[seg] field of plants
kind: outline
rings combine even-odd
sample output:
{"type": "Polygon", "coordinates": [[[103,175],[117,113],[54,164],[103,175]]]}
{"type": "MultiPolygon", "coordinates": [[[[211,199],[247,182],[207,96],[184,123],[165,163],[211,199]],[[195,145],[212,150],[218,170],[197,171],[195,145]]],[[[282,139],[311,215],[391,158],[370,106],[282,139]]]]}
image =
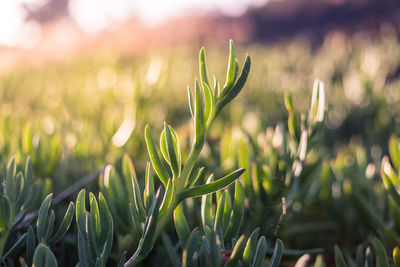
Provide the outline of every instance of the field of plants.
{"type": "Polygon", "coordinates": [[[269,266],[400,266],[400,97],[400,41],[392,29],[383,27],[379,37],[374,39],[360,34],[351,38],[338,34],[331,34],[321,46],[313,47],[306,39],[300,38],[274,45],[251,44],[235,46],[227,40],[227,47],[210,46],[156,51],[138,56],[100,53],[52,65],[21,67],[0,75],[0,266],[269,266]]]}

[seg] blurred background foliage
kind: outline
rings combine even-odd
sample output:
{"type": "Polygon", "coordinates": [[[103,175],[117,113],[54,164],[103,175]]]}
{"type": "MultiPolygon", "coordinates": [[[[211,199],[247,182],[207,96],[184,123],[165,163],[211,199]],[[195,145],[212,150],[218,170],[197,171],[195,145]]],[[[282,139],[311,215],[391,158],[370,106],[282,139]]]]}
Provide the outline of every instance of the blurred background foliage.
{"type": "MultiPolygon", "coordinates": [[[[20,67],[1,76],[0,85],[1,101],[1,157],[6,159],[17,151],[21,154],[30,154],[37,174],[45,179],[60,168],[79,172],[95,168],[105,161],[111,162],[124,151],[137,160],[145,160],[143,149],[143,130],[146,123],[154,127],[161,127],[163,120],[168,121],[183,134],[183,145],[187,139],[190,113],[186,110],[187,100],[185,88],[190,80],[197,75],[196,47],[187,47],[183,49],[167,49],[134,57],[123,56],[116,54],[97,54],[43,67],[20,67]],[[42,161],[46,161],[46,168],[40,169],[42,161]]],[[[368,153],[368,159],[377,160],[386,150],[387,140],[391,133],[397,133],[400,114],[397,105],[400,95],[397,89],[399,85],[400,53],[397,37],[382,30],[380,39],[356,38],[350,39],[340,34],[331,34],[320,48],[312,48],[306,39],[299,38],[292,41],[273,45],[249,44],[241,48],[255,58],[246,89],[239,97],[235,104],[225,111],[212,136],[219,136],[224,127],[244,129],[252,136],[288,118],[283,103],[283,93],[288,90],[292,95],[297,109],[304,112],[308,107],[313,79],[318,78],[325,82],[328,110],[324,131],[323,149],[334,153],[351,142],[364,146],[368,153]]],[[[208,57],[212,59],[210,72],[222,77],[227,54],[216,46],[208,49],[208,57]]]]}

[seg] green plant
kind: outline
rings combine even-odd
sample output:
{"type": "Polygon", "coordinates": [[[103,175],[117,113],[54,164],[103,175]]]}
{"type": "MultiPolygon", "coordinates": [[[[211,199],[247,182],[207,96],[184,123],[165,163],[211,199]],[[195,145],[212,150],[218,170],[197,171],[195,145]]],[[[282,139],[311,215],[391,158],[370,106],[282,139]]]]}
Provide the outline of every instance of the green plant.
{"type": "Polygon", "coordinates": [[[379,239],[375,237],[369,246],[364,247],[360,245],[357,249],[356,256],[355,260],[348,256],[346,257],[348,264],[347,264],[344,256],[342,252],[336,244],[334,250],[335,256],[335,262],[337,267],[358,266],[356,267],[368,266],[385,267],[389,267],[389,259],[386,253],[386,251],[383,245],[379,239]],[[373,248],[374,254],[372,251],[373,248]]]}
{"type": "Polygon", "coordinates": [[[274,267],[278,267],[281,261],[283,248],[282,242],[278,239],[273,250],[271,258],[267,266],[265,260],[268,248],[264,235],[259,238],[259,229],[254,230],[248,239],[243,235],[232,244],[232,248],[225,248],[219,234],[207,228],[206,234],[201,235],[198,229],[194,229],[190,234],[182,253],[182,257],[179,258],[166,234],[162,235],[163,241],[167,249],[172,266],[213,266],[217,267],[222,266],[227,267],[240,266],[263,267],[261,266],[274,267]]]}
{"type": "MultiPolygon", "coordinates": [[[[192,147],[186,162],[182,164],[178,137],[174,130],[168,124],[164,123],[164,129],[161,135],[160,142],[161,151],[165,161],[167,162],[172,175],[170,175],[164,166],[158,154],[155,143],[151,134],[149,126],[146,126],[145,135],[148,150],[152,165],[165,190],[164,198],[162,204],[156,196],[152,202],[157,208],[150,208],[149,213],[146,220],[148,228],[153,230],[151,231],[145,230],[138,247],[137,252],[124,264],[127,266],[140,262],[141,259],[148,254],[162,230],[179,203],[186,199],[211,193],[221,189],[227,186],[236,180],[244,171],[244,169],[240,169],[222,178],[210,183],[197,186],[193,186],[199,176],[193,170],[198,160],[210,127],[215,118],[225,105],[229,103],[242,89],[246,81],[250,68],[250,58],[246,56],[244,66],[240,75],[238,76],[239,67],[232,41],[231,40],[229,59],[226,82],[221,91],[218,81],[214,78],[214,90],[211,90],[208,76],[204,48],[200,52],[200,74],[201,88],[198,81],[195,81],[195,97],[190,89],[188,89],[190,111],[194,121],[194,135],[192,147]],[[160,203],[160,212],[158,215],[158,206],[153,203],[160,203]],[[203,94],[201,91],[202,86],[203,94]]],[[[135,203],[136,213],[143,212],[142,203],[138,197],[140,194],[139,188],[135,187],[137,198],[135,203]]],[[[149,196],[153,195],[150,190],[146,192],[149,196]]]]}
{"type": "Polygon", "coordinates": [[[226,83],[222,89],[215,78],[213,91],[209,83],[204,48],[200,52],[200,75],[201,87],[198,81],[195,81],[195,97],[190,89],[188,89],[190,111],[194,121],[194,137],[189,156],[184,164],[182,159],[178,136],[171,126],[165,123],[160,140],[160,148],[162,156],[168,166],[168,171],[158,154],[155,142],[152,136],[149,126],[146,126],[145,133],[146,143],[152,166],[162,185],[155,195],[153,176],[148,165],[145,179],[146,183],[144,191],[140,187],[133,166],[128,158],[124,157],[122,178],[111,182],[109,178],[118,179],[116,174],[105,173],[101,181],[101,185],[110,203],[111,212],[115,214],[128,206],[118,197],[118,192],[125,191],[129,201],[130,218],[125,218],[126,229],[131,228],[131,234],[133,241],[139,237],[138,246],[135,253],[124,265],[128,266],[136,264],[146,257],[153,247],[155,242],[176,208],[183,200],[211,193],[221,189],[232,183],[243,173],[245,169],[240,169],[226,176],[211,183],[195,186],[200,170],[193,171],[199,159],[208,132],[215,118],[226,104],[230,102],[242,89],[246,81],[250,67],[250,57],[246,57],[242,73],[238,75],[239,67],[232,41],[231,43],[226,83]]]}
{"type": "MultiPolygon", "coordinates": [[[[398,127],[399,116],[398,39],[382,34],[382,40],[337,42],[337,38],[328,38],[320,48],[312,49],[304,41],[268,46],[248,44],[247,48],[258,61],[252,68],[252,78],[246,82],[251,62],[247,58],[241,73],[231,44],[227,75],[224,87],[208,76],[204,50],[200,51],[200,78],[188,92],[190,112],[183,112],[186,99],[181,99],[179,90],[194,73],[190,60],[191,46],[186,50],[152,51],[148,54],[133,57],[97,55],[47,67],[26,68],[2,74],[0,78],[0,167],[3,171],[0,184],[0,266],[77,266],[120,266],[134,264],[141,266],[242,266],[333,266],[336,252],[337,266],[400,266],[399,152],[398,127]],[[324,79],[331,109],[327,112],[322,83],[316,82],[313,91],[307,90],[310,73],[324,79]],[[18,160],[30,156],[25,172],[12,160],[6,165],[13,153],[18,160]],[[247,93],[228,104],[241,90],[245,81],[247,93]],[[69,227],[75,209],[76,225],[69,227]],[[102,173],[97,184],[96,178],[99,168],[102,173]],[[191,114],[194,124],[186,123],[191,114]],[[282,97],[282,89],[290,91],[282,97]],[[76,199],[76,207],[68,202],[76,199]],[[305,100],[311,95],[311,105],[305,100]],[[92,192],[88,196],[81,188],[92,192]],[[53,200],[54,210],[49,207],[53,200]]],[[[221,51],[216,47],[211,52],[215,70],[221,69],[221,51]]]]}
{"type": "MultiPolygon", "coordinates": [[[[230,187],[217,197],[217,205],[214,211],[212,201],[213,195],[217,195],[216,192],[211,194],[203,195],[201,203],[202,230],[196,228],[191,232],[184,213],[183,203],[178,206],[174,212],[174,221],[177,234],[179,238],[182,249],[182,257],[179,258],[168,236],[163,232],[162,238],[172,264],[180,263],[184,266],[193,266],[198,263],[201,266],[263,266],[268,249],[266,240],[264,236],[259,237],[260,230],[258,228],[252,232],[249,238],[244,235],[239,236],[240,229],[242,224],[244,212],[244,191],[240,181],[235,181],[235,186],[230,187]],[[230,199],[232,194],[233,200],[230,199]]],[[[283,249],[283,243],[278,239],[269,266],[278,266],[282,257],[283,249]]],[[[213,174],[207,180],[206,184],[213,182],[213,174]]]]}
{"type": "Polygon", "coordinates": [[[56,216],[54,210],[49,211],[51,203],[53,199],[53,194],[49,194],[43,201],[38,213],[38,217],[36,225],[36,238],[32,226],[29,226],[26,236],[26,263],[24,259],[20,258],[20,264],[30,266],[31,266],[33,262],[33,266],[54,266],[58,264],[53,253],[50,248],[50,247],[61,241],[69,228],[73,219],[74,213],[74,205],[71,201],[61,223],[57,231],[55,233],[55,220],[56,216]],[[38,245],[35,250],[36,242],[38,245]],[[48,263],[42,263],[43,261],[48,263]]]}
{"type": "Polygon", "coordinates": [[[320,134],[326,113],[324,84],[317,79],[313,86],[311,102],[307,115],[301,114],[295,110],[291,94],[285,93],[285,105],[288,112],[287,127],[282,123],[278,123],[275,129],[269,128],[266,135],[258,136],[258,140],[244,129],[242,129],[242,138],[238,140],[232,138],[233,133],[228,131],[223,137],[221,149],[222,162],[227,162],[229,158],[234,158],[236,166],[240,166],[248,170],[242,177],[246,199],[249,203],[245,212],[252,217],[250,229],[261,225],[261,232],[269,237],[276,237],[284,224],[285,220],[290,220],[286,223],[290,226],[292,222],[297,220],[292,211],[293,203],[303,203],[310,185],[315,181],[313,175],[321,163],[322,159],[315,160],[315,154],[320,143],[320,134]],[[225,151],[236,151],[226,158],[225,151]],[[311,160],[306,158],[311,154],[311,160]]]}
{"type": "Polygon", "coordinates": [[[76,202],[76,220],[78,228],[78,249],[80,266],[84,267],[95,266],[105,266],[111,251],[113,240],[113,221],[107,205],[103,195],[99,192],[99,203],[91,192],[89,195],[90,203],[90,211],[86,211],[85,198],[86,192],[83,188],[79,193],[76,202]]]}
{"type": "MultiPolygon", "coordinates": [[[[15,226],[22,221],[31,207],[30,205],[34,198],[38,187],[32,183],[32,164],[30,158],[27,159],[24,172],[18,171],[17,173],[17,166],[15,157],[12,157],[9,162],[5,174],[0,176],[0,256],[1,254],[0,262],[4,260],[16,246],[11,247],[9,251],[5,252],[4,251],[8,238],[15,226]]],[[[26,235],[22,235],[17,243],[17,244],[22,243],[26,235]]]]}

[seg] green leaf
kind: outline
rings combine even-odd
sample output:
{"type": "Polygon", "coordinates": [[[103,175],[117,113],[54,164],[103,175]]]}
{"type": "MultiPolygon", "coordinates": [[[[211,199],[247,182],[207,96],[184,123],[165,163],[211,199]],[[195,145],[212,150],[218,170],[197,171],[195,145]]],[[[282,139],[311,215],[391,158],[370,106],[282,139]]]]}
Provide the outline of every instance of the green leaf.
{"type": "Polygon", "coordinates": [[[145,139],[148,151],[149,156],[154,169],[160,180],[164,185],[166,187],[168,182],[169,176],[169,175],[167,171],[164,167],[160,159],[153,139],[151,133],[150,128],[147,124],[145,130],[145,139]]]}
{"type": "Polygon", "coordinates": [[[204,47],[202,47],[199,54],[199,71],[201,82],[209,86],[210,87],[208,76],[206,60],[205,55],[205,51],[204,47]]]}
{"type": "Polygon", "coordinates": [[[25,201],[27,199],[29,190],[31,185],[32,177],[32,162],[30,157],[28,157],[26,163],[25,167],[24,176],[23,187],[21,192],[16,203],[16,207],[21,207],[21,206],[25,201]]]}
{"type": "Polygon", "coordinates": [[[213,228],[215,232],[216,231],[216,227],[218,223],[220,226],[223,225],[224,214],[224,210],[226,197],[226,191],[224,191],[221,196],[218,200],[217,208],[215,216],[214,224],[213,228]]]}
{"type": "Polygon", "coordinates": [[[161,233],[162,240],[168,256],[173,267],[178,267],[178,263],[180,260],[176,251],[172,243],[167,234],[163,231],[161,233]]]}
{"type": "Polygon", "coordinates": [[[54,210],[51,210],[49,217],[49,219],[47,224],[47,228],[44,240],[46,241],[46,245],[47,243],[47,242],[51,237],[53,233],[54,227],[55,215],[54,210]]]}
{"type": "Polygon", "coordinates": [[[205,248],[204,243],[208,240],[204,237],[206,236],[203,236],[203,246],[201,246],[198,258],[199,264],[199,266],[207,266],[208,262],[209,254],[207,250],[205,248]]]}
{"type": "MultiPolygon", "coordinates": [[[[23,176],[21,172],[17,172],[19,173],[14,178],[13,187],[12,187],[14,199],[10,200],[14,203],[16,203],[21,195],[20,194],[22,190],[23,182],[23,176]]],[[[16,209],[20,207],[15,206],[16,209]]]]}
{"type": "Polygon", "coordinates": [[[33,260],[33,267],[54,267],[58,266],[56,259],[50,248],[43,244],[38,244],[40,245],[36,248],[33,260]]]}
{"type": "Polygon", "coordinates": [[[243,255],[242,263],[244,267],[248,267],[251,266],[251,263],[256,251],[257,243],[258,238],[260,230],[259,228],[256,228],[251,234],[246,244],[246,246],[243,255]]]}
{"type": "Polygon", "coordinates": [[[151,203],[151,201],[154,197],[155,193],[154,184],[154,179],[150,164],[149,161],[146,165],[146,171],[145,178],[146,186],[144,192],[144,202],[146,206],[146,211],[148,211],[150,207],[151,203]]]}
{"type": "Polygon", "coordinates": [[[195,84],[195,91],[196,95],[195,104],[195,138],[194,142],[197,149],[201,148],[204,142],[205,138],[205,127],[204,114],[203,95],[202,95],[198,81],[196,79],[195,84]]]}
{"type": "Polygon", "coordinates": [[[284,97],[284,101],[285,107],[289,113],[293,112],[294,110],[293,102],[292,97],[292,96],[289,92],[285,92],[284,97]]]}
{"type": "Polygon", "coordinates": [[[345,261],[342,253],[340,249],[337,245],[334,246],[335,258],[335,262],[337,267],[347,267],[347,265],[345,261]]]}
{"type": "Polygon", "coordinates": [[[186,187],[187,188],[189,188],[193,186],[200,177],[202,177],[203,173],[205,169],[205,167],[200,167],[202,168],[197,168],[193,173],[188,180],[186,187]]]}
{"type": "Polygon", "coordinates": [[[134,199],[134,203],[136,208],[139,215],[143,218],[146,216],[146,211],[144,207],[142,199],[139,185],[137,180],[133,175],[132,178],[132,183],[134,199]]]}
{"type": "Polygon", "coordinates": [[[165,132],[165,125],[166,123],[164,121],[164,128],[161,134],[160,139],[160,147],[161,153],[165,160],[170,166],[171,164],[171,162],[169,157],[167,144],[165,132]]]}
{"type": "Polygon", "coordinates": [[[232,89],[229,90],[226,95],[221,98],[217,103],[216,110],[216,114],[218,114],[226,104],[227,104],[234,98],[238,95],[244,86],[247,80],[247,79],[250,69],[251,63],[250,58],[247,54],[245,61],[241,74],[232,89]]]}
{"type": "Polygon", "coordinates": [[[396,169],[399,169],[400,167],[400,155],[399,142],[397,138],[394,134],[392,134],[389,140],[389,151],[391,160],[396,169]]]}
{"type": "Polygon", "coordinates": [[[211,89],[210,88],[208,84],[203,83],[204,92],[205,100],[204,118],[207,126],[211,121],[212,119],[211,116],[213,111],[214,101],[211,89]]]}
{"type": "Polygon", "coordinates": [[[105,259],[107,259],[111,251],[113,240],[113,223],[112,218],[110,213],[105,199],[102,193],[100,191],[99,196],[99,206],[100,228],[100,234],[98,239],[101,244],[103,244],[103,247],[102,254],[105,259]]]}
{"type": "Polygon", "coordinates": [[[376,267],[389,267],[388,257],[387,256],[385,249],[382,243],[375,237],[373,243],[376,255],[376,267]]]}
{"type": "Polygon", "coordinates": [[[230,240],[238,235],[243,220],[244,210],[244,191],[242,186],[240,182],[239,181],[235,181],[235,191],[233,208],[231,214],[228,228],[224,235],[227,240],[230,240]]]}
{"type": "Polygon", "coordinates": [[[183,203],[180,203],[175,209],[173,214],[174,218],[175,228],[177,232],[177,234],[182,245],[182,247],[185,247],[188,239],[190,235],[190,230],[186,219],[184,214],[183,203]]]}
{"type": "Polygon", "coordinates": [[[138,247],[133,256],[126,262],[124,266],[131,266],[140,261],[151,251],[153,244],[153,240],[157,224],[158,218],[159,208],[161,201],[161,186],[157,191],[148,214],[147,215],[144,227],[143,235],[140,240],[138,247]]]}
{"type": "Polygon", "coordinates": [[[268,265],[268,267],[278,267],[280,264],[282,258],[283,248],[283,244],[281,240],[279,239],[277,239],[274,250],[272,257],[268,265]]]}
{"type": "Polygon", "coordinates": [[[175,149],[177,146],[174,141],[171,133],[170,128],[166,122],[164,122],[165,144],[166,143],[168,157],[172,172],[173,172],[174,176],[174,177],[178,177],[180,173],[180,167],[178,164],[178,155],[177,157],[178,151],[175,149]]]}
{"type": "Polygon", "coordinates": [[[237,170],[226,176],[214,182],[210,182],[210,183],[195,187],[184,190],[179,193],[179,200],[183,200],[187,198],[193,197],[197,197],[203,195],[215,192],[229,185],[239,178],[241,174],[246,170],[242,168],[237,170]]]}
{"type": "Polygon", "coordinates": [[[238,266],[239,262],[241,259],[243,255],[244,250],[246,245],[246,239],[244,235],[242,235],[238,240],[235,245],[233,249],[232,253],[229,259],[224,265],[224,267],[233,267],[238,266]]]}
{"type": "Polygon", "coordinates": [[[135,168],[131,159],[127,153],[124,153],[122,160],[122,180],[121,177],[114,170],[116,169],[114,168],[111,169],[112,173],[113,173],[120,178],[123,185],[121,191],[118,190],[118,192],[124,191],[124,200],[128,199],[130,203],[134,202],[133,190],[132,186],[131,179],[132,176],[136,178],[137,179],[135,168]]]}
{"type": "Polygon", "coordinates": [[[10,201],[12,201],[16,198],[15,193],[13,189],[14,185],[14,178],[16,174],[16,167],[15,160],[15,156],[13,156],[10,160],[7,167],[6,180],[6,195],[10,201]]]}
{"type": "Polygon", "coordinates": [[[178,171],[179,169],[178,174],[180,175],[182,161],[181,157],[181,153],[179,139],[177,134],[174,129],[170,126],[168,126],[168,128],[171,134],[173,143],[174,149],[177,159],[178,171]]]}
{"type": "Polygon", "coordinates": [[[100,219],[99,210],[98,206],[97,201],[93,193],[89,192],[90,208],[90,212],[88,213],[87,220],[87,227],[86,231],[89,238],[89,246],[95,250],[96,256],[101,254],[102,244],[99,239],[98,237],[100,234],[100,219]]]}
{"type": "Polygon", "coordinates": [[[183,252],[182,257],[182,266],[185,267],[190,267],[195,266],[195,262],[193,258],[195,251],[196,253],[198,243],[199,235],[199,231],[196,229],[194,229],[190,235],[187,241],[187,244],[183,252]]]}
{"type": "Polygon", "coordinates": [[[314,121],[315,116],[317,112],[317,105],[319,89],[319,80],[317,79],[315,79],[313,86],[312,96],[311,103],[308,116],[308,123],[311,125],[314,121]]]}
{"type": "Polygon", "coordinates": [[[143,234],[142,221],[141,222],[140,217],[138,214],[136,209],[132,203],[129,203],[129,206],[130,218],[136,232],[140,234],[141,235],[143,234]]]}
{"type": "Polygon", "coordinates": [[[216,233],[213,230],[210,234],[210,241],[209,239],[210,245],[210,256],[211,266],[213,267],[217,267],[221,266],[221,259],[220,246],[221,241],[218,237],[216,233]]]}
{"type": "Polygon", "coordinates": [[[73,219],[74,214],[75,210],[75,207],[73,202],[70,202],[70,203],[67,210],[65,214],[62,222],[56,233],[48,242],[49,246],[53,245],[59,242],[64,236],[66,232],[69,228],[73,219]]]}
{"type": "Polygon", "coordinates": [[[214,232],[216,233],[217,237],[217,242],[219,246],[219,249],[226,249],[224,248],[223,235],[221,226],[218,221],[215,226],[215,228],[214,232]]]}
{"type": "Polygon", "coordinates": [[[189,106],[192,118],[194,118],[194,97],[192,91],[188,85],[187,89],[188,93],[188,98],[189,106]]]}
{"type": "Polygon", "coordinates": [[[232,40],[230,40],[230,48],[228,66],[226,78],[226,84],[225,82],[224,88],[221,94],[221,97],[224,97],[229,91],[233,86],[236,79],[235,70],[235,65],[236,55],[234,45],[232,40]]]}
{"type": "MultiPolygon", "coordinates": [[[[207,194],[202,196],[201,209],[201,213],[202,223],[204,231],[206,231],[206,226],[210,227],[211,229],[213,226],[213,221],[212,216],[213,218],[212,209],[212,194],[207,194]]],[[[213,178],[213,173],[207,180],[206,184],[208,184],[212,182],[213,178]]]]}
{"type": "Polygon", "coordinates": [[[233,79],[235,82],[239,71],[239,63],[237,59],[235,59],[234,66],[234,79],[233,79]]]}
{"type": "Polygon", "coordinates": [[[165,212],[167,211],[171,204],[172,197],[174,193],[174,189],[175,185],[173,181],[170,179],[169,179],[168,183],[161,206],[159,214],[160,217],[164,216],[165,212]]]}
{"type": "Polygon", "coordinates": [[[266,255],[267,246],[265,237],[264,236],[260,236],[262,237],[258,240],[255,254],[252,265],[250,266],[255,267],[262,267],[264,263],[266,255]]]}
{"type": "Polygon", "coordinates": [[[28,265],[31,266],[33,261],[34,254],[36,245],[36,242],[33,227],[31,226],[29,226],[27,234],[26,243],[26,260],[28,265]]]}
{"type": "Polygon", "coordinates": [[[221,226],[221,230],[223,234],[227,231],[230,219],[231,212],[231,208],[230,199],[228,192],[226,190],[227,194],[225,200],[223,211],[223,218],[221,226]]]}
{"type": "Polygon", "coordinates": [[[90,250],[88,246],[87,238],[87,236],[85,241],[85,238],[86,234],[81,232],[82,231],[78,231],[78,254],[80,263],[82,266],[83,267],[89,267],[93,266],[93,261],[92,259],[90,250]]]}
{"type": "Polygon", "coordinates": [[[385,156],[382,161],[381,168],[381,177],[383,181],[384,186],[389,193],[392,198],[397,204],[399,207],[400,205],[400,196],[393,182],[397,182],[391,177],[395,176],[394,172],[389,162],[389,159],[385,156]]]}
{"type": "Polygon", "coordinates": [[[324,119],[325,113],[325,94],[324,83],[321,81],[319,81],[318,92],[318,103],[315,116],[314,119],[314,123],[322,123],[324,119]]]}
{"type": "Polygon", "coordinates": [[[49,194],[43,201],[39,210],[37,222],[36,226],[37,228],[37,237],[39,242],[41,242],[45,239],[46,231],[49,226],[48,223],[48,214],[51,202],[52,202],[53,194],[49,194]]]}
{"type": "Polygon", "coordinates": [[[293,114],[289,114],[288,121],[288,129],[290,134],[292,138],[295,138],[295,140],[300,140],[300,135],[301,137],[300,130],[301,132],[300,126],[300,122],[298,114],[294,113],[293,114]]]}
{"type": "Polygon", "coordinates": [[[214,96],[217,98],[220,94],[220,85],[216,77],[214,76],[213,75],[214,87],[214,96]]]}
{"type": "Polygon", "coordinates": [[[80,232],[84,241],[86,242],[88,241],[86,233],[86,222],[87,218],[85,204],[85,196],[86,190],[82,189],[79,193],[77,197],[76,204],[76,220],[79,232],[80,232]]]}
{"type": "Polygon", "coordinates": [[[2,195],[0,195],[0,232],[10,229],[13,217],[12,219],[11,215],[11,205],[9,200],[6,196],[2,195]]]}

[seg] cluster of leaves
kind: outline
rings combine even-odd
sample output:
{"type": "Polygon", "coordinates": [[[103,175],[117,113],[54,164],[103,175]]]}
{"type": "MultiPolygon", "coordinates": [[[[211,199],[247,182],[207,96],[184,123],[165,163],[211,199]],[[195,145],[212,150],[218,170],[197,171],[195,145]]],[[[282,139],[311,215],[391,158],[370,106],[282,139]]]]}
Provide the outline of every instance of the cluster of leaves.
{"type": "MultiPolygon", "coordinates": [[[[246,57],[243,69],[239,75],[239,67],[232,41],[231,43],[226,83],[221,90],[218,81],[214,78],[214,90],[211,90],[208,77],[204,49],[200,50],[200,74],[201,86],[195,80],[195,98],[189,88],[189,104],[194,123],[194,135],[192,147],[185,163],[182,162],[178,136],[166,122],[160,140],[161,153],[170,170],[167,170],[162,162],[148,126],[145,131],[146,143],[152,166],[161,184],[155,194],[155,183],[150,164],[147,165],[145,190],[141,190],[132,162],[126,155],[122,163],[122,179],[118,179],[116,171],[111,174],[111,166],[106,167],[100,185],[105,194],[106,198],[100,193],[98,203],[94,195],[90,192],[90,212],[86,210],[85,204],[86,200],[84,188],[78,195],[76,202],[76,214],[79,266],[105,266],[113,245],[114,221],[122,212],[130,214],[120,221],[122,234],[132,234],[131,239],[139,238],[135,251],[125,263],[126,251],[122,256],[120,265],[129,266],[139,263],[150,253],[161,232],[170,219],[174,215],[178,236],[182,237],[182,227],[186,226],[180,203],[186,199],[209,194],[226,187],[239,178],[245,169],[239,169],[222,178],[212,181],[212,176],[206,184],[195,185],[204,170],[204,167],[193,170],[197,163],[211,125],[217,115],[241,90],[246,82],[250,67],[250,57],[246,57]],[[110,203],[111,213],[106,202],[110,203]],[[121,202],[121,196],[126,198],[121,202]]],[[[32,250],[35,245],[35,236],[31,226],[21,239],[27,238],[27,249],[26,256],[28,264],[48,266],[57,265],[55,258],[49,247],[62,239],[71,224],[74,204],[70,204],[58,231],[53,235],[55,216],[54,211],[48,212],[52,198],[51,194],[43,201],[38,213],[36,236],[39,244],[33,254],[32,250]]],[[[14,223],[13,212],[21,209],[29,183],[23,183],[22,173],[15,178],[15,163],[13,159],[8,168],[5,191],[9,198],[16,201],[16,207],[11,208],[7,196],[2,199],[5,208],[1,218],[6,222],[7,217],[9,223],[3,227],[6,232],[3,238],[3,247],[8,237],[9,232],[24,216],[23,212],[14,223]]],[[[227,212],[228,202],[221,200],[225,206],[219,209],[215,229],[227,231],[227,236],[237,235],[243,215],[243,190],[238,186],[235,206],[242,205],[241,209],[235,208],[229,225],[222,221],[221,212],[227,212]],[[240,223],[236,224],[239,217],[240,223]]],[[[262,250],[255,254],[257,266],[261,265],[265,255],[264,251],[265,241],[256,248],[262,250]]],[[[29,160],[27,170],[29,181],[31,180],[31,166],[29,160]]],[[[11,261],[7,252],[2,258],[2,262],[11,261]]],[[[11,249],[15,249],[23,241],[18,241],[11,249]]],[[[187,238],[180,240],[185,244],[187,238]]],[[[20,262],[27,264],[21,257],[20,262]]],[[[227,199],[224,192],[222,199],[227,199]]]]}
{"type": "MultiPolygon", "coordinates": [[[[117,125],[96,128],[93,124],[88,138],[95,132],[99,132],[101,141],[98,148],[103,159],[118,159],[102,168],[98,182],[85,190],[79,182],[64,192],[49,193],[62,186],[69,164],[82,158],[86,167],[94,164],[99,158],[91,162],[87,154],[96,153],[95,142],[83,142],[84,149],[77,144],[70,152],[59,136],[33,134],[37,127],[28,123],[16,144],[0,144],[7,151],[18,147],[17,158],[29,153],[25,169],[19,167],[15,158],[11,159],[0,178],[0,266],[13,266],[18,261],[21,266],[122,266],[157,265],[162,258],[162,266],[261,266],[275,267],[281,264],[301,266],[329,266],[335,262],[337,266],[388,266],[392,263],[400,265],[400,197],[399,193],[400,143],[394,135],[389,142],[390,157],[384,157],[381,163],[380,179],[377,174],[365,174],[376,166],[377,162],[370,163],[366,151],[359,146],[348,145],[346,152],[332,156],[324,150],[321,130],[326,117],[325,88],[321,81],[315,80],[307,115],[296,111],[292,95],[287,92],[284,101],[288,115],[286,123],[280,123],[264,132],[251,132],[244,128],[240,130],[240,139],[232,129],[221,130],[220,149],[216,149],[213,128],[215,120],[225,108],[243,89],[250,71],[250,59],[247,55],[241,70],[231,41],[225,85],[221,86],[215,76],[210,80],[207,68],[205,52],[202,48],[199,57],[199,80],[194,81],[194,90],[187,89],[193,133],[189,134],[164,122],[158,143],[154,138],[149,125],[142,121],[136,121],[144,129],[144,142],[133,154],[146,150],[150,161],[136,170],[130,156],[113,157],[121,151],[111,149],[110,143],[117,125]],[[73,197],[77,193],[75,202],[65,203],[64,199],[73,197]],[[58,207],[50,211],[51,202],[58,207]],[[170,262],[165,262],[166,253],[170,262]]],[[[147,102],[146,97],[137,94],[134,99],[139,106],[147,102]]],[[[132,122],[128,120],[125,126],[132,133],[132,122]]]]}

